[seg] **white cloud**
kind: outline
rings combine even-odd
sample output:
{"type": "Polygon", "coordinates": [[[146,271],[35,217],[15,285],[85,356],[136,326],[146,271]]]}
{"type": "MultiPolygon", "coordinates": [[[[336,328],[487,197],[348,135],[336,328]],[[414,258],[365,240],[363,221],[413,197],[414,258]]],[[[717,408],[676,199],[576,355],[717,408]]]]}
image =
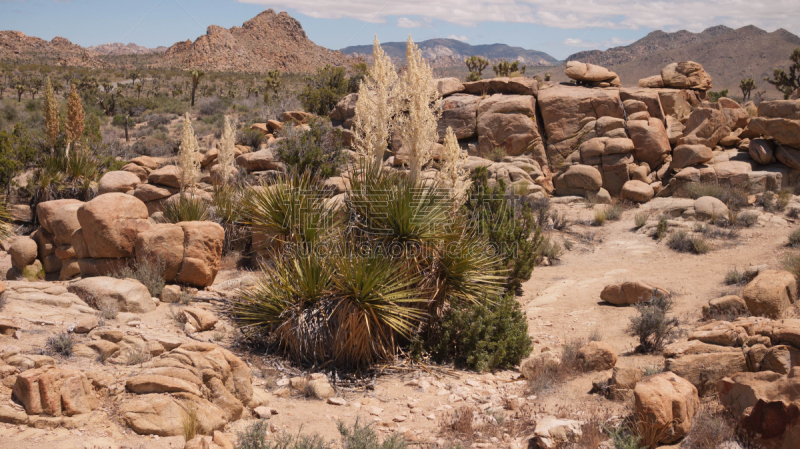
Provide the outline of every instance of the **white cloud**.
{"type": "Polygon", "coordinates": [[[449,36],[446,38],[451,39],[458,40],[464,42],[468,41],[469,40],[467,36],[461,35],[457,35],[453,34],[449,36]]]}
{"type": "Polygon", "coordinates": [[[625,39],[616,37],[612,37],[611,39],[599,42],[593,41],[586,41],[579,38],[568,38],[563,41],[562,44],[575,49],[606,49],[611,47],[622,46],[632,43],[634,39],[625,39]]]}
{"type": "Polygon", "coordinates": [[[400,17],[397,21],[397,26],[403,28],[418,28],[423,26],[423,22],[419,21],[412,20],[406,17],[400,17]]]}
{"type": "Polygon", "coordinates": [[[482,22],[504,22],[527,23],[566,29],[604,28],[618,29],[661,29],[669,31],[684,29],[699,31],[707,27],[720,24],[736,27],[752,24],[768,30],[781,27],[800,33],[800,2],[795,0],[657,0],[648,3],[637,0],[439,0],[395,0],[388,3],[365,0],[237,0],[244,3],[261,4],[269,7],[286,9],[317,18],[351,18],[374,23],[385,23],[387,18],[395,15],[414,23],[417,18],[430,20],[434,19],[465,26],[474,26],[482,22]]]}

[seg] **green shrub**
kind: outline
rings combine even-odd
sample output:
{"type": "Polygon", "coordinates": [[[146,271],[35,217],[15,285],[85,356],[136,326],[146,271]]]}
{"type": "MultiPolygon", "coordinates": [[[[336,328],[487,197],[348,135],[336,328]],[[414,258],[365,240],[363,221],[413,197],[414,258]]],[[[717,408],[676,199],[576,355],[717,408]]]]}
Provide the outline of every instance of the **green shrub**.
{"type": "Polygon", "coordinates": [[[254,231],[271,236],[271,263],[263,267],[257,284],[234,299],[231,309],[234,320],[250,341],[272,348],[301,363],[360,369],[393,356],[401,345],[406,345],[415,335],[428,335],[451,304],[482,303],[486,297],[503,294],[503,278],[499,258],[490,254],[488,239],[470,230],[466,217],[454,212],[449,196],[433,185],[417,184],[397,172],[365,168],[353,177],[341,214],[326,207],[324,193],[308,174],[281,177],[273,184],[249,190],[244,197],[245,221],[254,231]]]}
{"type": "Polygon", "coordinates": [[[204,221],[208,220],[210,211],[210,206],[207,201],[199,197],[191,197],[187,195],[181,195],[178,200],[174,200],[166,201],[163,206],[163,214],[168,223],[175,223],[191,221],[204,221]]]}
{"type": "Polygon", "coordinates": [[[264,140],[264,134],[259,130],[240,130],[237,134],[237,142],[239,145],[243,145],[252,147],[258,149],[264,140]]]}
{"type": "Polygon", "coordinates": [[[672,310],[674,303],[670,297],[662,294],[655,290],[650,300],[646,302],[641,302],[635,305],[639,315],[631,318],[628,333],[638,339],[640,344],[639,349],[644,353],[652,353],[660,351],[668,341],[677,334],[679,323],[677,318],[667,316],[672,310]]]}
{"type": "Polygon", "coordinates": [[[506,184],[500,179],[494,189],[488,186],[488,172],[485,167],[478,167],[471,175],[472,185],[470,194],[463,208],[477,228],[497,251],[508,269],[507,290],[518,291],[521,287],[522,283],[530,279],[536,261],[542,253],[544,240],[542,233],[542,225],[537,225],[529,205],[508,199],[505,194],[506,184]]]}
{"type": "Polygon", "coordinates": [[[496,304],[483,303],[458,306],[454,305],[446,313],[441,322],[441,329],[433,339],[435,342],[430,349],[435,360],[453,362],[457,365],[481,372],[499,369],[507,369],[519,364],[531,351],[531,345],[526,318],[519,305],[512,295],[507,295],[498,299],[496,304]]]}
{"type": "Polygon", "coordinates": [[[112,276],[119,279],[125,279],[127,278],[136,280],[142,283],[147,288],[150,293],[151,297],[159,297],[165,285],[165,270],[166,272],[165,262],[159,258],[153,260],[146,258],[138,258],[129,265],[113,273],[112,276]]]}
{"type": "Polygon", "coordinates": [[[351,93],[350,79],[347,75],[344,67],[335,67],[327,65],[318,69],[316,75],[310,77],[306,79],[306,85],[298,96],[305,110],[320,116],[327,116],[341,99],[349,93],[351,93]]]}
{"type": "Polygon", "coordinates": [[[71,356],[73,352],[74,341],[72,335],[67,333],[62,333],[48,338],[46,345],[48,350],[53,353],[65,356],[71,356]]]}
{"type": "Polygon", "coordinates": [[[784,268],[795,276],[798,280],[798,284],[800,285],[800,254],[796,253],[790,253],[785,256],[783,264],[784,268]]]}
{"type": "Polygon", "coordinates": [[[658,222],[654,236],[658,241],[666,237],[669,225],[667,217],[661,217],[658,222]]]}
{"type": "Polygon", "coordinates": [[[641,443],[641,438],[631,431],[630,427],[626,425],[621,425],[615,428],[603,425],[603,429],[611,438],[615,449],[643,449],[645,446],[641,443]]]}
{"type": "Polygon", "coordinates": [[[284,139],[277,145],[277,154],[279,159],[288,165],[287,167],[300,173],[308,172],[313,176],[321,178],[328,178],[337,174],[339,165],[342,161],[343,138],[340,130],[332,128],[328,122],[320,119],[314,119],[309,122],[310,130],[304,131],[290,125],[286,125],[283,132],[284,139]]]}
{"type": "Polygon", "coordinates": [[[745,212],[740,214],[736,215],[735,224],[739,226],[749,228],[753,226],[757,223],[758,214],[754,212],[745,212]]]}
{"type": "Polygon", "coordinates": [[[501,147],[495,147],[485,155],[485,158],[494,162],[499,162],[508,155],[505,149],[501,147]]]}

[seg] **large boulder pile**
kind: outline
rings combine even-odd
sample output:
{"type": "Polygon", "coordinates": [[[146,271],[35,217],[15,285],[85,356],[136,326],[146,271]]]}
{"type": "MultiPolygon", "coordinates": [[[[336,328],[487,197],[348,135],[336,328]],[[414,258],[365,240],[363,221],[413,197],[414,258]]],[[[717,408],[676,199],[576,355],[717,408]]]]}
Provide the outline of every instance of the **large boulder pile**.
{"type": "Polygon", "coordinates": [[[666,87],[668,88],[691,89],[706,91],[712,88],[712,80],[710,76],[703,68],[701,64],[691,61],[671,63],[662,69],[661,74],[639,80],[639,87],[658,88],[666,87]]]}

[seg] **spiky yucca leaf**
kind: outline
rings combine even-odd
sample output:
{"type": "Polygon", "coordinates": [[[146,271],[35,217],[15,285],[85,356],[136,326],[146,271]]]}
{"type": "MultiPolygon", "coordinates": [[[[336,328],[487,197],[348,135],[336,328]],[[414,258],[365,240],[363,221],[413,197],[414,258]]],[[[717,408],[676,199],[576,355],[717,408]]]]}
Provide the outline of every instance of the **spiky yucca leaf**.
{"type": "Polygon", "coordinates": [[[308,174],[300,175],[293,174],[279,178],[275,184],[252,187],[246,191],[243,200],[244,220],[254,231],[268,236],[279,244],[315,244],[333,228],[339,225],[337,215],[327,208],[316,182],[308,174]]]}
{"type": "Polygon", "coordinates": [[[453,300],[464,300],[475,303],[479,302],[484,298],[502,294],[508,271],[502,268],[502,260],[486,239],[478,234],[464,230],[460,238],[442,247],[436,254],[436,268],[438,268],[438,289],[444,294],[438,296],[453,300]]]}
{"type": "Polygon", "coordinates": [[[178,200],[166,201],[163,206],[163,213],[166,220],[170,223],[175,223],[191,221],[206,221],[209,217],[210,208],[207,201],[202,198],[190,196],[187,194],[180,196],[178,200]]]}
{"type": "Polygon", "coordinates": [[[334,334],[334,358],[338,363],[350,366],[363,366],[388,357],[395,352],[398,337],[409,338],[418,327],[425,314],[417,305],[427,302],[426,295],[417,286],[420,278],[400,261],[377,255],[338,258],[331,264],[335,272],[332,278],[334,296],[336,304],[332,330],[334,334]]]}
{"type": "Polygon", "coordinates": [[[4,240],[9,238],[14,235],[13,227],[13,223],[14,219],[9,209],[7,199],[4,197],[0,197],[0,240],[4,240]]]}
{"type": "Polygon", "coordinates": [[[372,235],[381,236],[390,241],[422,243],[442,239],[452,232],[451,226],[453,221],[452,204],[448,194],[434,183],[426,184],[416,184],[407,178],[383,171],[361,179],[354,180],[346,200],[347,206],[357,218],[363,230],[372,235]]]}

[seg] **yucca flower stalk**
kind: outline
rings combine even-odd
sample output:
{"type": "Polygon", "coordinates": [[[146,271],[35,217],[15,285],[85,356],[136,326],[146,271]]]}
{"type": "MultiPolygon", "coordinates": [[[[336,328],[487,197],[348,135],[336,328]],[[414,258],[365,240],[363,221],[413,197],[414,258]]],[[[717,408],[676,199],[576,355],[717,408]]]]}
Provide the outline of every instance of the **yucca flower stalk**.
{"type": "Polygon", "coordinates": [[[441,114],[441,99],[433,79],[432,69],[424,59],[421,51],[409,35],[406,52],[407,67],[400,79],[398,99],[399,103],[398,107],[402,107],[405,113],[397,113],[397,122],[394,126],[398,128],[404,150],[408,153],[410,170],[409,177],[413,184],[417,183],[419,173],[423,166],[429,162],[432,156],[433,144],[438,140],[437,127],[438,118],[441,114]]]}
{"type": "Polygon", "coordinates": [[[85,123],[85,115],[81,98],[74,83],[73,82],[68,98],[66,128],[66,133],[67,147],[65,153],[68,158],[71,145],[75,144],[79,141],[83,134],[85,123]]]}
{"type": "Polygon", "coordinates": [[[46,128],[46,139],[51,148],[51,153],[53,152],[60,130],[60,119],[58,110],[58,106],[56,101],[53,87],[49,77],[46,77],[45,84],[45,93],[44,112],[46,128]]]}
{"type": "Polygon", "coordinates": [[[235,134],[233,128],[232,121],[230,116],[225,116],[225,120],[218,153],[217,160],[220,167],[223,184],[227,184],[230,178],[231,173],[235,170],[235,134]]]}
{"type": "Polygon", "coordinates": [[[367,77],[359,84],[358,99],[356,104],[354,124],[355,146],[359,154],[371,160],[377,167],[381,166],[391,133],[396,102],[393,101],[398,80],[398,76],[389,56],[382,49],[376,35],[373,46],[373,64],[369,71],[367,77]]]}
{"type": "Polygon", "coordinates": [[[462,150],[458,143],[456,136],[451,127],[448,127],[446,133],[443,146],[442,165],[438,178],[443,187],[448,189],[449,194],[453,204],[453,208],[457,210],[465,203],[467,195],[471,185],[470,175],[469,171],[465,167],[467,156],[466,152],[462,150]]]}
{"type": "Polygon", "coordinates": [[[194,195],[195,184],[199,175],[200,168],[199,153],[199,146],[191,122],[190,114],[187,111],[182,128],[182,134],[178,157],[181,174],[180,184],[181,196],[186,192],[187,188],[191,188],[194,195]]]}

